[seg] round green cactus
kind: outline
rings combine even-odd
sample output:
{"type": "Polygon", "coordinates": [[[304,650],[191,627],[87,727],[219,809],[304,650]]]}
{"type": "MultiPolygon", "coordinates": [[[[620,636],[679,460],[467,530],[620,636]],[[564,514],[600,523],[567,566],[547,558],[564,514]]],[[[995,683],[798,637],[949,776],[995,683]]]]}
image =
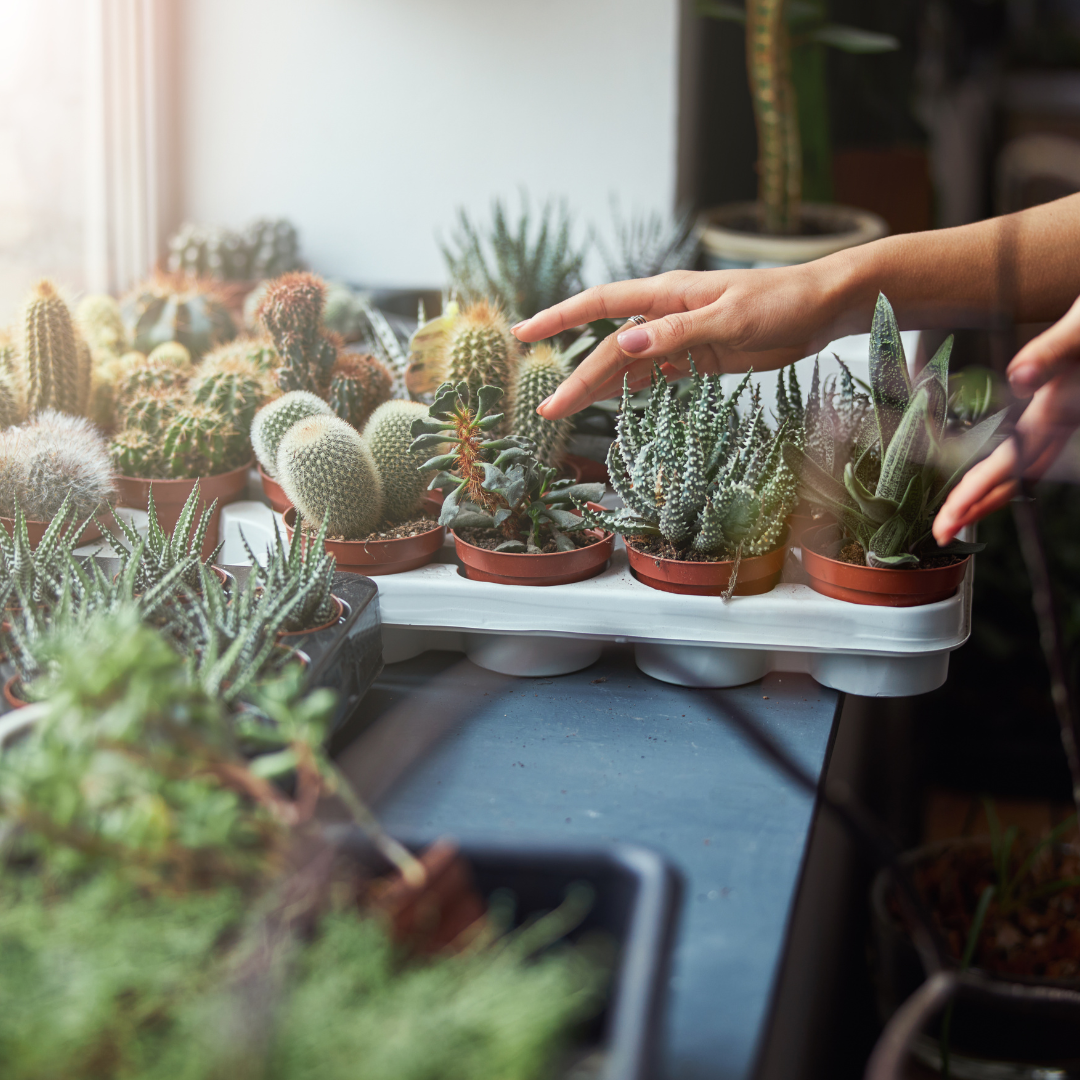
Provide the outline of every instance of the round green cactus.
{"type": "Polygon", "coordinates": [[[77,306],[75,316],[78,328],[94,354],[102,352],[115,357],[123,355],[130,348],[118,301],[108,294],[92,294],[83,298],[77,306]]]}
{"type": "Polygon", "coordinates": [[[391,398],[393,377],[384,365],[373,355],[342,352],[333,366],[327,399],[334,413],[360,431],[368,418],[377,407],[391,398]]]}
{"type": "Polygon", "coordinates": [[[283,395],[257,411],[251,423],[250,438],[256,457],[264,472],[271,477],[276,477],[278,448],[288,429],[296,423],[311,416],[322,415],[333,415],[331,408],[325,401],[313,394],[305,391],[293,391],[283,395]]]}
{"type": "Polygon", "coordinates": [[[218,475],[244,464],[246,449],[246,438],[229,421],[213,409],[197,404],[189,404],[178,410],[171,419],[161,440],[162,456],[166,475],[171,478],[192,478],[218,475]]]}
{"type": "Polygon", "coordinates": [[[316,526],[327,520],[327,536],[361,540],[375,530],[383,520],[382,488],[371,453],[358,432],[337,416],[312,416],[289,427],[278,449],[277,468],[279,481],[285,493],[307,523],[316,526]]]}
{"type": "Polygon", "coordinates": [[[51,282],[43,279],[35,287],[25,308],[22,359],[27,396],[28,411],[32,414],[50,407],[71,414],[77,413],[81,382],[77,338],[70,312],[51,282]]]}
{"type": "Polygon", "coordinates": [[[509,429],[513,434],[530,439],[536,446],[535,456],[546,465],[557,468],[563,461],[574,425],[568,420],[549,421],[536,412],[537,407],[556,390],[568,373],[560,352],[552,346],[540,343],[519,361],[510,392],[509,429]]]}
{"type": "Polygon", "coordinates": [[[136,349],[147,353],[164,342],[177,341],[186,347],[194,358],[198,358],[216,346],[235,337],[236,328],[226,306],[203,281],[181,275],[159,275],[137,288],[121,305],[125,325],[136,349]]]}
{"type": "Polygon", "coordinates": [[[6,370],[0,368],[0,429],[6,428],[21,422],[24,414],[24,404],[17,379],[6,370]]]}
{"type": "Polygon", "coordinates": [[[430,475],[421,474],[417,469],[432,455],[428,450],[415,451],[411,450],[414,439],[411,433],[413,423],[419,418],[428,417],[428,408],[418,402],[395,400],[384,403],[374,411],[363,431],[362,438],[370,453],[380,480],[383,494],[383,512],[387,521],[404,521],[416,516],[430,475]]]}
{"type": "Polygon", "coordinates": [[[454,323],[446,341],[440,382],[467,383],[471,394],[475,394],[482,385],[489,385],[507,389],[519,349],[517,341],[510,332],[509,325],[500,309],[484,299],[465,309],[454,323]]]}
{"type": "Polygon", "coordinates": [[[180,341],[168,341],[154,347],[146,358],[152,362],[158,362],[172,367],[179,371],[190,373],[194,370],[191,352],[180,341]]]}
{"type": "MultiPolygon", "coordinates": [[[[115,392],[118,412],[123,419],[128,403],[148,391],[169,390],[182,391],[187,385],[191,373],[165,362],[145,360],[136,364],[125,363],[116,384],[115,392]]],[[[128,354],[136,356],[141,354],[128,354]]]]}
{"type": "Polygon", "coordinates": [[[109,452],[113,467],[121,477],[157,478],[165,476],[165,468],[160,454],[159,438],[137,428],[127,428],[118,433],[111,441],[109,452]]]}
{"type": "Polygon", "coordinates": [[[172,419],[185,405],[186,399],[183,393],[170,388],[147,389],[129,400],[126,404],[123,416],[125,427],[136,428],[150,435],[162,436],[172,419]]]}
{"type": "Polygon", "coordinates": [[[208,406],[230,420],[233,426],[245,432],[249,431],[255,413],[267,400],[269,393],[265,377],[244,359],[222,358],[212,368],[200,370],[189,384],[189,391],[195,403],[208,406]]]}

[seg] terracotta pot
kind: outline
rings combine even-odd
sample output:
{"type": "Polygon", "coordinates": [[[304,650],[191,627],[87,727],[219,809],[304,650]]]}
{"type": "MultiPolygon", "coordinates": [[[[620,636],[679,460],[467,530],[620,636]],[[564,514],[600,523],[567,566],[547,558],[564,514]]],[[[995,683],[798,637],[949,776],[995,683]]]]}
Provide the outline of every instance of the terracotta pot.
{"type": "MultiPolygon", "coordinates": [[[[31,546],[36,548],[51,523],[27,520],[27,531],[31,546]]],[[[101,531],[96,521],[92,518],[77,541],[79,545],[86,544],[101,537],[101,531]]],[[[0,517],[0,521],[6,529],[10,536],[14,536],[15,523],[13,518],[0,517]]]]}
{"type": "MultiPolygon", "coordinates": [[[[429,563],[441,547],[445,537],[445,528],[433,521],[431,529],[415,536],[399,539],[368,541],[325,540],[325,550],[335,557],[338,570],[373,576],[392,574],[414,569],[429,563]]],[[[290,543],[295,530],[297,513],[295,507],[291,507],[282,515],[290,543]]],[[[431,500],[425,499],[422,508],[437,518],[440,507],[431,500]]]]}
{"type": "Polygon", "coordinates": [[[277,481],[266,474],[261,465],[257,465],[257,470],[262,484],[263,490],[272,508],[275,512],[283,514],[292,504],[277,481]]]}
{"type": "Polygon", "coordinates": [[[564,468],[571,472],[577,482],[582,483],[601,483],[608,484],[609,478],[607,467],[604,462],[577,455],[567,454],[563,460],[564,468]]]}
{"type": "Polygon", "coordinates": [[[174,528],[185,503],[195,485],[199,484],[201,497],[199,509],[200,514],[215,498],[219,502],[210,521],[202,551],[203,559],[208,558],[218,545],[220,510],[222,505],[236,500],[244,491],[251,465],[250,461],[239,467],[218,475],[197,479],[150,479],[123,477],[117,479],[120,505],[145,511],[152,487],[159,522],[165,531],[169,532],[174,528]]]}
{"type": "Polygon", "coordinates": [[[815,519],[808,503],[801,500],[787,519],[788,531],[788,543],[790,547],[801,547],[803,539],[807,532],[821,524],[823,519],[819,518],[815,519]]]}
{"type": "Polygon", "coordinates": [[[21,692],[21,678],[17,675],[12,675],[5,682],[3,686],[3,696],[10,708],[15,709],[26,707],[29,703],[20,696],[21,692]]]}
{"type": "MultiPolygon", "coordinates": [[[[454,533],[455,549],[469,579],[518,586],[550,586],[568,584],[593,577],[605,568],[613,552],[615,534],[596,529],[588,529],[584,534],[597,537],[597,543],[573,551],[537,554],[497,552],[472,545],[454,533]]],[[[603,509],[594,504],[588,503],[592,509],[603,509]]]]}
{"type": "Polygon", "coordinates": [[[887,569],[849,564],[821,554],[814,548],[821,545],[828,530],[836,526],[826,525],[811,530],[803,537],[802,562],[814,590],[838,600],[865,605],[903,607],[930,604],[946,599],[954,594],[964,578],[971,556],[951,565],[937,568],[887,569]]]}
{"type": "MultiPolygon", "coordinates": [[[[631,538],[624,538],[631,570],[635,578],[648,586],[662,591],[685,594],[718,596],[727,592],[734,560],[702,562],[664,558],[644,553],[633,547],[631,538]]],[[[765,593],[774,588],[781,576],[787,548],[786,533],[779,547],[766,555],[745,557],[741,559],[733,595],[741,596],[765,593]]]]}
{"type": "Polygon", "coordinates": [[[288,644],[290,639],[317,632],[334,626],[342,619],[346,612],[346,608],[344,602],[336,596],[332,595],[331,599],[335,606],[334,612],[330,619],[321,624],[301,630],[291,631],[278,631],[277,636],[280,642],[288,644]]]}

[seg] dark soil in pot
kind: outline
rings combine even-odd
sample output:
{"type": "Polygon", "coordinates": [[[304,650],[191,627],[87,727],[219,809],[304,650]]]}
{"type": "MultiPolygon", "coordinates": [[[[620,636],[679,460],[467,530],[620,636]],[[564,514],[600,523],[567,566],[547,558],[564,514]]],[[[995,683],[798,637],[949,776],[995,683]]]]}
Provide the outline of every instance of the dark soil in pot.
{"type": "MultiPolygon", "coordinates": [[[[732,559],[716,560],[695,552],[678,549],[662,538],[624,537],[631,570],[635,578],[644,584],[661,591],[685,594],[718,596],[727,593],[735,563],[732,559]]],[[[740,560],[733,595],[756,595],[770,591],[780,580],[787,549],[786,535],[777,549],[763,555],[744,557],[740,560]]]]}
{"type": "MultiPolygon", "coordinates": [[[[507,539],[499,530],[490,528],[464,528],[460,530],[454,530],[454,535],[459,536],[471,546],[494,552],[507,539]]],[[[586,548],[602,541],[602,536],[598,535],[598,530],[587,530],[582,532],[566,534],[567,538],[579,549],[586,548]]],[[[559,551],[554,539],[549,539],[541,550],[541,554],[552,554],[559,551]]]]}
{"type": "MultiPolygon", "coordinates": [[[[478,546],[463,537],[474,532],[481,534],[480,539],[492,542],[483,535],[494,530],[467,530],[454,534],[456,552],[465,569],[466,576],[473,580],[520,586],[550,586],[573,583],[595,576],[606,567],[614,549],[614,534],[596,530],[586,530],[576,534],[568,534],[576,544],[585,543],[572,551],[555,551],[537,554],[501,552],[478,546]]],[[[496,543],[502,543],[505,537],[500,537],[496,543]]]]}

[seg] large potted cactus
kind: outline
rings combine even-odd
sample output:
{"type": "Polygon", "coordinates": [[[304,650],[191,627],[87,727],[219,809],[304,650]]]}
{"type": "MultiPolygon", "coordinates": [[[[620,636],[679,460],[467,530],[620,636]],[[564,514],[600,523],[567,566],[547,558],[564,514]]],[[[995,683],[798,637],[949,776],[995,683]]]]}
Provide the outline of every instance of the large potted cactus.
{"type": "Polygon", "coordinates": [[[576,506],[602,497],[603,484],[576,484],[572,479],[557,480],[557,472],[536,458],[534,442],[522,436],[497,434],[505,426],[503,413],[493,411],[504,393],[496,386],[481,386],[474,394],[464,382],[442,384],[428,412],[413,423],[414,449],[419,452],[442,451],[423,463],[422,469],[439,469],[430,486],[446,492],[439,520],[454,530],[455,547],[469,578],[503,584],[545,586],[571,583],[596,575],[606,566],[613,549],[613,533],[590,527],[576,506]]]}
{"type": "Polygon", "coordinates": [[[800,474],[800,492],[811,503],[828,511],[836,522],[810,531],[803,540],[802,555],[813,589],[840,600],[882,606],[908,606],[936,602],[953,594],[964,577],[970,557],[982,546],[959,541],[940,549],[930,533],[933,517],[964,472],[997,440],[1008,410],[1003,410],[954,435],[947,432],[948,368],[953,339],[949,337],[915,380],[910,379],[898,327],[889,301],[879,293],[870,335],[870,381],[875,431],[836,475],[805,449],[792,445],[785,446],[785,458],[800,474]]]}
{"type": "Polygon", "coordinates": [[[197,359],[210,350],[233,339],[237,331],[230,313],[211,280],[184,274],[159,274],[138,285],[122,302],[121,311],[132,348],[147,354],[159,345],[168,342],[179,342],[197,359]]]}
{"type": "Polygon", "coordinates": [[[788,426],[786,420],[775,433],[766,423],[754,389],[748,415],[740,417],[737,406],[749,383],[749,373],[726,399],[718,375],[702,376],[693,368],[690,394],[682,400],[657,370],[647,406],[639,412],[632,409],[627,385],[607,463],[613,489],[626,503],[622,510],[586,513],[587,520],[624,534],[631,571],[640,582],[664,591],[710,595],[747,595],[769,591],[780,579],[786,550],[787,532],[785,521],[797,502],[795,476],[783,460],[782,447],[788,426]]]}

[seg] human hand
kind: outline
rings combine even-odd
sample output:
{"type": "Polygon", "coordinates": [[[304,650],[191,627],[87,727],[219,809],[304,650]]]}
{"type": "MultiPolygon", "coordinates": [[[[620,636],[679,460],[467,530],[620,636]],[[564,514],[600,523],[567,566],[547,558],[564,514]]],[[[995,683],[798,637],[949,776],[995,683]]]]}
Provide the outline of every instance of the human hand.
{"type": "Polygon", "coordinates": [[[843,309],[841,290],[835,286],[843,263],[834,255],[814,263],[784,268],[706,272],[674,271],[651,278],[624,281],[593,287],[516,325],[512,330],[522,342],[535,342],[595,320],[643,315],[649,320],[644,326],[625,326],[605,339],[537,410],[547,419],[558,419],[578,411],[595,401],[619,395],[626,375],[633,391],[649,384],[654,361],[670,380],[689,373],[688,350],[702,373],[772,370],[814,353],[836,337],[869,323],[870,313],[843,309]]]}
{"type": "Polygon", "coordinates": [[[933,531],[936,542],[944,547],[960,530],[1006,504],[1017,493],[1020,478],[1038,479],[1055,460],[1080,423],[1080,298],[1058,322],[1023,346],[1006,370],[1012,390],[1018,397],[1031,399],[1016,424],[1013,435],[967,473],[950,494],[934,520],[933,531]]]}

